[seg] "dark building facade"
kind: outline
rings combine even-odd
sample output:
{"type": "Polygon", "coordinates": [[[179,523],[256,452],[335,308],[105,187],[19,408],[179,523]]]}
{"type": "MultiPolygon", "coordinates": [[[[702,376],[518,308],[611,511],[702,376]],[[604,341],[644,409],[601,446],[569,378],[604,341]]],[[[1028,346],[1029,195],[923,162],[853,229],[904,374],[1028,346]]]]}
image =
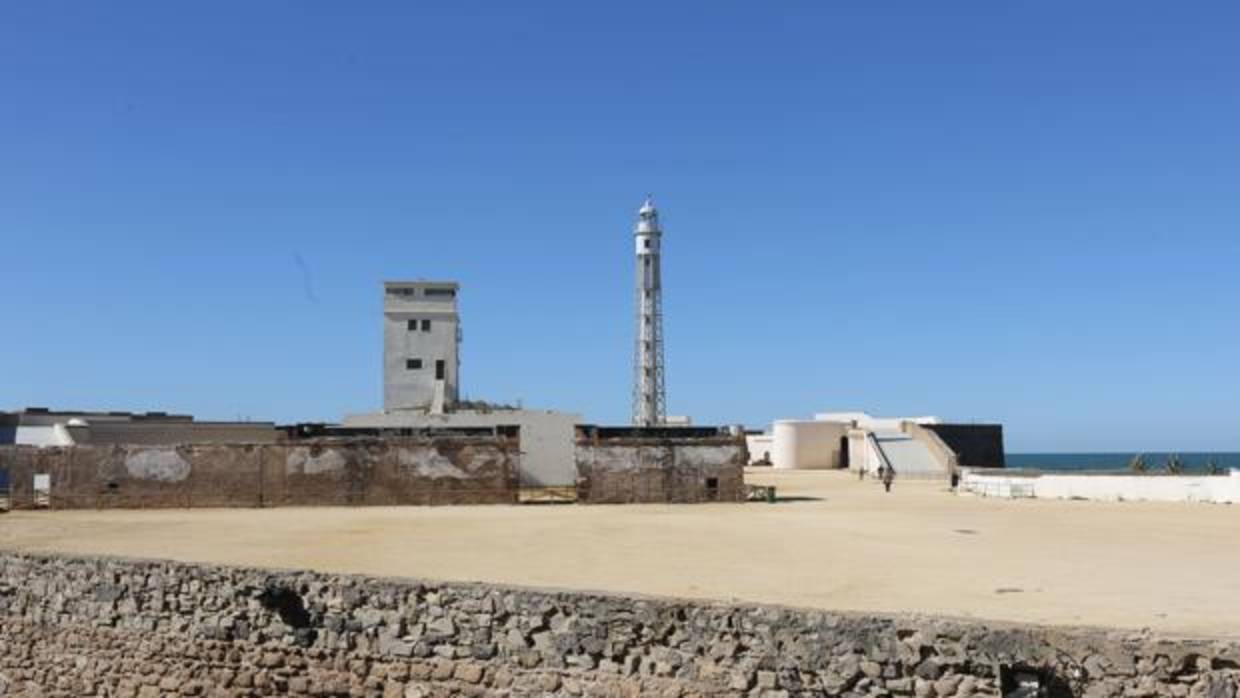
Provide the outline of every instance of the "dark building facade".
{"type": "Polygon", "coordinates": [[[1005,457],[1002,424],[925,424],[925,428],[929,429],[935,433],[956,453],[958,464],[962,466],[1001,468],[1005,467],[1005,457]]]}

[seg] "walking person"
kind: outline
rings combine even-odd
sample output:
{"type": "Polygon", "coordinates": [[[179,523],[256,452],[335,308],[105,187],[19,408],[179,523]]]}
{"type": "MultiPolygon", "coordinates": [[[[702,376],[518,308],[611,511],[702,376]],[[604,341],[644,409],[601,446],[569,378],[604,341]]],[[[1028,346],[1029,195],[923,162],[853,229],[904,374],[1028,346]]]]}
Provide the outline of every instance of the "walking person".
{"type": "Polygon", "coordinates": [[[891,492],[891,487],[895,477],[894,469],[887,465],[882,468],[881,478],[886,492],[891,492]]]}

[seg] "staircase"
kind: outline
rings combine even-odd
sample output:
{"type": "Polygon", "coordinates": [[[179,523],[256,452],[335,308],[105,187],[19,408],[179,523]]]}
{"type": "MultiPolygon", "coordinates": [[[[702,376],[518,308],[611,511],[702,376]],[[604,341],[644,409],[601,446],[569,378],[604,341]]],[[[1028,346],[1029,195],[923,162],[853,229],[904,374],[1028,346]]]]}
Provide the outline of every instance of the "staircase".
{"type": "Polygon", "coordinates": [[[942,479],[948,477],[948,470],[932,452],[925,443],[905,433],[896,431],[873,432],[874,441],[883,456],[893,469],[897,478],[916,479],[942,479]]]}

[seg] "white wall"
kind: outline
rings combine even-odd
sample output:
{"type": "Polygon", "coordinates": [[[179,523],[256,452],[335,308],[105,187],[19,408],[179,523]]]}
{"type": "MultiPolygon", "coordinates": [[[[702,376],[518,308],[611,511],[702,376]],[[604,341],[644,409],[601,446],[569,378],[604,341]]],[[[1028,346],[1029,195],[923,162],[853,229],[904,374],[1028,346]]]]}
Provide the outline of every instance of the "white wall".
{"type": "Polygon", "coordinates": [[[910,421],[920,425],[940,423],[939,417],[930,416],[882,418],[876,417],[864,412],[824,412],[814,414],[814,421],[855,423],[857,427],[873,431],[901,431],[903,422],[910,421]]]}
{"type": "Polygon", "coordinates": [[[842,423],[802,420],[781,420],[774,423],[772,429],[772,465],[777,469],[824,469],[840,467],[841,438],[847,434],[848,426],[842,423]]]}
{"type": "Polygon", "coordinates": [[[849,465],[851,471],[861,470],[876,477],[883,462],[868,431],[858,428],[848,429],[849,465]]]}
{"type": "Polygon", "coordinates": [[[15,434],[15,444],[20,445],[43,446],[73,446],[75,442],[63,423],[57,423],[48,425],[18,425],[15,434]]]}
{"type": "Polygon", "coordinates": [[[773,436],[770,434],[746,434],[746,443],[749,456],[749,464],[768,463],[773,455],[773,436]]]}
{"type": "Polygon", "coordinates": [[[1016,474],[965,468],[962,473],[958,491],[977,495],[1013,498],[1024,497],[1105,501],[1138,501],[1240,503],[1240,470],[1233,469],[1225,476],[1169,475],[1143,475],[1131,474],[1101,475],[1045,473],[1020,476],[1016,474]]]}

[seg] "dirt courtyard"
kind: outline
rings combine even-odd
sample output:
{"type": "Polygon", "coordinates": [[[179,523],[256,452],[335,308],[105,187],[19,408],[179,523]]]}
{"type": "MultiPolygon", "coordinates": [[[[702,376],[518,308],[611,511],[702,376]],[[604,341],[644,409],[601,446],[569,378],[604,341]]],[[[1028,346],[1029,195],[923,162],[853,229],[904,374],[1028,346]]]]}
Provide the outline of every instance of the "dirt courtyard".
{"type": "Polygon", "coordinates": [[[0,514],[0,548],[129,556],[343,572],[765,602],[826,609],[930,613],[973,618],[1156,629],[1173,634],[1240,636],[1240,510],[1228,506],[984,499],[952,496],[941,484],[897,482],[891,495],[871,481],[860,483],[844,472],[750,472],[748,482],[777,485],[782,501],[772,504],[585,506],[564,505],[37,512],[0,514]]]}

